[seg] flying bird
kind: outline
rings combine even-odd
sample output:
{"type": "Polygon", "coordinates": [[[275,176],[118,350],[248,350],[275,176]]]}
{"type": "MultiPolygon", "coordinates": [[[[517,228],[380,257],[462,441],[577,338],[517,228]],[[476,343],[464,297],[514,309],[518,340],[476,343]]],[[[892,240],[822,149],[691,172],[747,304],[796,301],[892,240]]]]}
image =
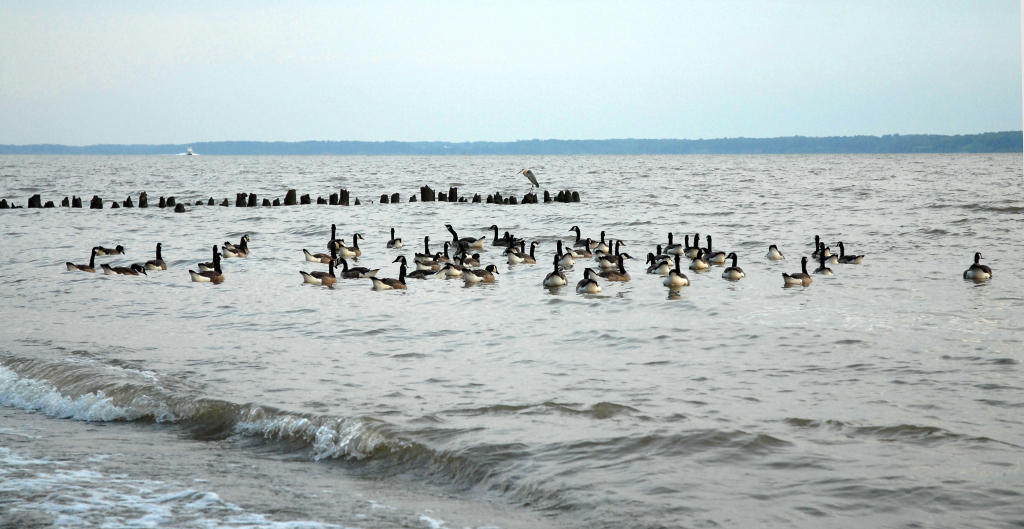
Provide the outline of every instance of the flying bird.
{"type": "Polygon", "coordinates": [[[519,173],[523,174],[531,183],[531,189],[534,187],[540,187],[534,173],[531,169],[523,168],[519,173]]]}

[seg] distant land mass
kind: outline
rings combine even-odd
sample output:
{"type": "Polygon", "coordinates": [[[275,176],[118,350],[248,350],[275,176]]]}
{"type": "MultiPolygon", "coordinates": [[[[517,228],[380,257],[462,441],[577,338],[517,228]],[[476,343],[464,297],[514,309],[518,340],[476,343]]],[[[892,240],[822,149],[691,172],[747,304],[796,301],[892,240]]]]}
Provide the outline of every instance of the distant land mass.
{"type": "Polygon", "coordinates": [[[788,137],[762,138],[678,139],[526,140],[504,142],[380,141],[306,141],[294,142],[220,141],[154,145],[140,144],[110,144],[79,146],[47,144],[21,145],[0,145],[0,154],[109,155],[163,155],[184,153],[190,147],[199,155],[567,155],[584,154],[603,155],[656,154],[735,154],[952,153],[1022,152],[1023,131],[1007,131],[963,135],[895,134],[879,136],[788,137]]]}

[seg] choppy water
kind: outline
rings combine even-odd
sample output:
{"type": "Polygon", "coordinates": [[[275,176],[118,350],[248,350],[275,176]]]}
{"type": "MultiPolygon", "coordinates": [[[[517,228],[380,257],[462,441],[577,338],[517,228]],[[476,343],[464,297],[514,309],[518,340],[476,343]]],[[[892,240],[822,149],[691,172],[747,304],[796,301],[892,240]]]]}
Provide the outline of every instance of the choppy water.
{"type": "Polygon", "coordinates": [[[424,184],[466,192],[524,192],[529,184],[514,172],[529,165],[548,189],[580,189],[583,203],[523,205],[419,204],[242,209],[203,206],[181,215],[162,209],[0,210],[0,319],[0,520],[19,527],[639,527],[1019,527],[1024,524],[1024,438],[1022,377],[1024,319],[1022,162],[1019,155],[836,156],[478,157],[0,157],[0,195],[23,204],[33,192],[53,201],[72,194],[121,200],[142,190],[190,201],[245,192],[281,197],[288,188],[323,196],[343,186],[365,201],[396,190],[407,196],[424,184]],[[545,264],[508,266],[490,245],[483,261],[499,264],[498,283],[464,288],[462,281],[412,281],[405,292],[373,292],[368,280],[342,281],[333,289],[301,284],[302,247],[323,252],[331,223],[366,236],[360,263],[395,277],[394,256],[419,251],[423,235],[443,243],[448,221],[464,236],[484,236],[492,223],[541,244],[538,261],[544,264],[571,226],[625,240],[633,279],[594,296],[542,289],[545,264]],[[675,296],[643,271],[642,257],[670,232],[712,234],[716,249],[737,251],[748,278],[730,284],[715,266],[675,296]],[[863,265],[831,265],[838,273],[804,288],[782,289],[781,272],[796,272],[815,234],[867,256],[863,265]],[[170,269],[140,279],[67,272],[64,261],[87,262],[90,246],[124,244],[129,255],[97,259],[120,264],[148,260],[159,240],[170,269]],[[191,284],[186,269],[209,259],[209,246],[250,233],[252,257],[225,260],[223,285],[191,284]],[[996,274],[979,285],[959,278],[979,250],[996,274]],[[409,245],[401,251],[384,248],[392,225],[409,245]],[[774,264],[763,257],[768,244],[777,243],[788,259],[774,264]]]}

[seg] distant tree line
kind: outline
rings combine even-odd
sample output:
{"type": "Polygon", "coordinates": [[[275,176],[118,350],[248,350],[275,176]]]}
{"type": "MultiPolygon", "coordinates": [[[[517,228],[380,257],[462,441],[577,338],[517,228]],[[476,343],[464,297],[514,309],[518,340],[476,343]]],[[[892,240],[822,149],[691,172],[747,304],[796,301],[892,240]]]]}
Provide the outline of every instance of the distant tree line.
{"type": "Polygon", "coordinates": [[[312,141],[290,142],[226,141],[170,145],[116,144],[77,146],[49,144],[23,145],[0,145],[0,154],[166,155],[184,153],[190,146],[197,154],[206,155],[491,155],[660,154],[804,154],[827,153],[971,153],[1022,152],[1022,130],[962,135],[906,135],[811,137],[800,136],[769,138],[729,138],[690,140],[674,139],[542,140],[537,139],[506,142],[422,142],[312,141]]]}

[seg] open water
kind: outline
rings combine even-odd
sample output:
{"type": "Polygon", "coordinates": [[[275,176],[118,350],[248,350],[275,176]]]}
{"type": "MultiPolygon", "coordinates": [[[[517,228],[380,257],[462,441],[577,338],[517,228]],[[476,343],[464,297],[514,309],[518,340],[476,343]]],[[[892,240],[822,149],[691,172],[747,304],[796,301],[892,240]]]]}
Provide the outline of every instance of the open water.
{"type": "MultiPolygon", "coordinates": [[[[0,156],[0,195],[24,204],[32,193],[54,201],[71,194],[104,197],[105,209],[4,210],[0,219],[0,527],[523,528],[797,527],[1024,527],[1024,277],[1024,197],[1021,156],[995,155],[420,157],[0,156]],[[303,260],[301,250],[325,251],[332,222],[346,238],[362,233],[360,264],[396,278],[395,256],[420,251],[424,235],[438,251],[451,222],[463,237],[488,235],[491,223],[540,244],[537,265],[509,265],[488,243],[482,261],[499,265],[497,283],[467,287],[457,280],[410,280],[407,291],[374,292],[369,280],[340,280],[334,289],[302,284],[299,271],[326,268],[303,260]],[[605,283],[599,296],[540,287],[557,239],[572,241],[572,226],[625,241],[630,283],[605,283]],[[644,270],[643,257],[668,234],[712,234],[716,250],[735,251],[748,277],[735,283],[723,280],[720,267],[689,275],[693,285],[673,294],[644,270]],[[273,199],[290,189],[325,197],[342,186],[364,205],[261,208],[109,209],[109,201],[146,191],[188,202],[250,191],[273,199]],[[435,203],[375,204],[380,194],[459,185],[461,194],[528,191],[523,166],[532,167],[546,190],[579,189],[582,203],[507,206],[435,203]],[[831,265],[837,274],[798,288],[782,288],[781,272],[798,272],[815,234],[865,257],[862,265],[831,265]],[[96,260],[124,265],[151,259],[158,241],[170,269],[139,278],[68,272],[64,262],[86,263],[92,246],[124,244],[128,254],[96,260]],[[225,283],[191,284],[187,269],[210,259],[210,246],[250,234],[250,258],[224,260],[225,283]],[[978,250],[994,270],[993,280],[978,284],[960,278],[978,250]],[[402,251],[384,248],[392,226],[408,245],[402,251]],[[787,255],[778,263],[763,257],[772,242],[787,255]]],[[[566,273],[574,285],[587,263],[566,273]]]]}

